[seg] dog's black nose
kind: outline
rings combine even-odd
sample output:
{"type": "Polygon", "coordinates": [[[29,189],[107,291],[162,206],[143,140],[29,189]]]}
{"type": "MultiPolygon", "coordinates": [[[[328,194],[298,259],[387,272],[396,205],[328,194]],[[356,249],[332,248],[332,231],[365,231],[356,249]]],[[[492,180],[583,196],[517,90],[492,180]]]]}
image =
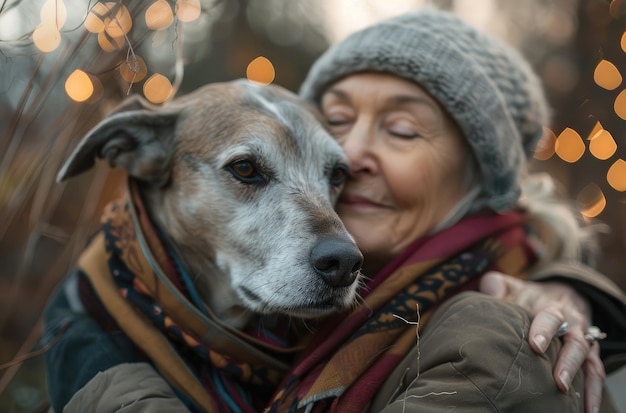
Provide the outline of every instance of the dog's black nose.
{"type": "Polygon", "coordinates": [[[311,253],[311,262],[316,271],[327,284],[333,287],[342,287],[351,285],[355,280],[357,275],[357,271],[361,268],[363,261],[363,257],[361,253],[354,243],[346,239],[336,238],[323,238],[316,244],[311,253]]]}

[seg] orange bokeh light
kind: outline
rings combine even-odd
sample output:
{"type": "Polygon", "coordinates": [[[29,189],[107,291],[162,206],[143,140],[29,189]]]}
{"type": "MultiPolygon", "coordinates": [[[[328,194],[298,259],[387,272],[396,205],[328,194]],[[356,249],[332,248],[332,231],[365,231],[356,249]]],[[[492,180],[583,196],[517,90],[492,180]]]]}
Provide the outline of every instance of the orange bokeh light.
{"type": "Polygon", "coordinates": [[[90,77],[87,73],[79,69],[75,69],[68,77],[65,83],[65,90],[68,96],[73,100],[77,102],[83,102],[89,99],[94,92],[94,86],[90,77]]]}
{"type": "Polygon", "coordinates": [[[172,9],[167,1],[163,0],[158,0],[149,6],[145,13],[145,21],[148,28],[152,30],[160,30],[165,29],[173,23],[174,17],[172,9]]]}
{"type": "Polygon", "coordinates": [[[597,85],[607,90],[613,90],[617,88],[622,82],[622,76],[617,68],[614,64],[609,61],[605,60],[601,60],[596,67],[594,71],[594,80],[597,85]]]}
{"type": "Polygon", "coordinates": [[[586,147],[580,135],[574,130],[570,128],[565,128],[557,138],[555,145],[555,151],[560,158],[566,162],[573,163],[579,160],[583,156],[586,147]]]}
{"type": "Polygon", "coordinates": [[[602,128],[593,134],[588,138],[589,142],[589,149],[592,155],[601,160],[605,160],[611,157],[615,153],[617,149],[617,145],[613,137],[610,132],[602,128]]]}
{"type": "Polygon", "coordinates": [[[41,51],[45,53],[50,52],[54,50],[59,46],[61,39],[61,35],[54,24],[41,24],[33,31],[32,38],[34,45],[41,51]]]}
{"type": "MultiPolygon", "coordinates": [[[[121,5],[115,14],[115,16],[110,17],[106,17],[103,22],[104,22],[104,29],[108,35],[114,38],[121,37],[127,34],[131,29],[133,24],[131,15],[126,6],[121,5]]],[[[111,3],[106,3],[106,7],[114,7],[108,5],[111,3]]]]}
{"type": "Polygon", "coordinates": [[[580,213],[587,218],[593,218],[598,216],[605,208],[607,203],[605,195],[597,185],[592,183],[583,188],[577,197],[578,204],[580,213]]]}
{"type": "Polygon", "coordinates": [[[67,10],[65,5],[62,0],[46,0],[43,5],[40,14],[41,22],[44,24],[50,24],[54,26],[58,29],[62,28],[66,22],[67,16],[67,10]]]}
{"type": "Polygon", "coordinates": [[[157,73],[152,75],[144,84],[143,89],[144,96],[151,102],[156,104],[165,102],[167,100],[172,96],[173,92],[173,88],[171,82],[166,77],[162,75],[157,73]]]}
{"type": "Polygon", "coordinates": [[[102,49],[106,52],[112,52],[120,49],[124,46],[125,42],[125,37],[118,37],[114,38],[109,36],[106,31],[101,31],[103,32],[98,33],[98,43],[102,49]]]}
{"type": "Polygon", "coordinates": [[[105,25],[104,21],[105,17],[110,10],[116,3],[110,2],[105,3],[99,2],[92,7],[87,16],[85,20],[84,25],[87,30],[92,33],[100,33],[105,29],[105,25]]]}
{"type": "Polygon", "coordinates": [[[275,76],[275,71],[273,66],[270,60],[262,56],[259,56],[249,63],[246,72],[247,77],[250,81],[264,85],[268,85],[274,80],[275,76]]]}
{"type": "Polygon", "coordinates": [[[182,22],[190,22],[195,20],[199,18],[201,14],[202,9],[201,8],[200,0],[177,0],[175,9],[177,18],[182,22]]]}
{"type": "Polygon", "coordinates": [[[626,162],[622,159],[618,159],[609,169],[607,173],[607,181],[611,187],[620,192],[626,191],[626,162]]]}
{"type": "Polygon", "coordinates": [[[622,90],[616,98],[614,104],[614,110],[617,115],[621,118],[625,120],[626,120],[626,89],[622,90]]]}
{"type": "Polygon", "coordinates": [[[147,66],[144,60],[139,56],[129,56],[129,58],[121,63],[119,67],[120,74],[122,78],[126,81],[130,83],[138,82],[142,80],[146,77],[147,73],[147,66]]]}
{"type": "Polygon", "coordinates": [[[555,152],[556,136],[552,130],[544,126],[543,130],[543,134],[535,150],[533,157],[538,160],[547,160],[553,156],[555,152]]]}

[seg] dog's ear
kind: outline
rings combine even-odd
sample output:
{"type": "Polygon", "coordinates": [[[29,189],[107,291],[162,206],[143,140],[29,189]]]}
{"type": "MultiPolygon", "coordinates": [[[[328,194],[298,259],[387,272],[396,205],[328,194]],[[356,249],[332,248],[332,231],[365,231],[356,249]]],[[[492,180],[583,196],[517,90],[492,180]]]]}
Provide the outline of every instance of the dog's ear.
{"type": "Polygon", "coordinates": [[[132,177],[160,186],[165,185],[168,180],[173,153],[176,125],[181,110],[154,107],[140,97],[134,96],[127,99],[110,115],[86,134],[57,174],[57,183],[90,169],[94,165],[96,157],[105,159],[111,167],[119,167],[126,170],[132,177]]]}

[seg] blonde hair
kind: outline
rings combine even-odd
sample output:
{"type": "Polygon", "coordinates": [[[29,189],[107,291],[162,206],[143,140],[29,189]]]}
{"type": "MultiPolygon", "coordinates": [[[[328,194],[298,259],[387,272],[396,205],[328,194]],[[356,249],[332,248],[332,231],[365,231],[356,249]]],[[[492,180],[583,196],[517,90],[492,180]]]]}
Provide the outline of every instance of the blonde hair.
{"type": "Polygon", "coordinates": [[[587,225],[583,222],[582,216],[577,210],[573,201],[567,201],[561,194],[561,190],[551,176],[545,173],[527,174],[522,180],[522,195],[518,203],[521,208],[527,212],[528,216],[527,221],[532,233],[539,239],[541,245],[540,264],[552,260],[574,260],[592,264],[598,251],[598,234],[607,230],[607,226],[600,224],[587,225]]]}

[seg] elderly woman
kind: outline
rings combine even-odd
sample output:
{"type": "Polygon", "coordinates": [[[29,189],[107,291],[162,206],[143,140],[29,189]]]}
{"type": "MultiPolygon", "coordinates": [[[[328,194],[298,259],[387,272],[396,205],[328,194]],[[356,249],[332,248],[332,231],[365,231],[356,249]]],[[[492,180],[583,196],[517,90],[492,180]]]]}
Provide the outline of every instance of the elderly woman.
{"type": "MultiPolygon", "coordinates": [[[[597,324],[609,313],[623,318],[625,301],[614,286],[582,266],[541,267],[554,261],[576,258],[583,236],[570,213],[561,206],[547,205],[561,220],[552,227],[543,223],[539,213],[547,204],[535,201],[531,190],[523,201],[519,193],[528,180],[524,172],[527,157],[538,141],[547,110],[540,86],[525,62],[515,53],[447,13],[428,10],[395,18],[357,33],[329,50],[314,66],[302,88],[302,96],[318,105],[351,162],[350,176],[337,210],[365,255],[364,272],[368,280],[361,293],[362,301],[349,313],[337,314],[298,338],[308,344],[279,385],[263,386],[265,371],[212,358],[203,379],[215,411],[269,411],[274,412],[449,411],[528,411],[532,410],[581,411],[586,402],[588,412],[599,406],[599,390],[604,372],[598,356],[598,331],[585,334],[590,324],[585,301],[563,285],[552,283],[542,287],[522,280],[532,271],[534,277],[548,279],[552,275],[576,281],[592,305],[597,324]],[[583,392],[583,373],[576,374],[584,359],[592,393],[583,392]],[[571,329],[560,339],[551,340],[565,320],[571,329]],[[490,270],[514,275],[521,280],[492,275],[482,276],[490,270]],[[502,301],[474,291],[481,288],[506,299],[502,301]],[[239,380],[254,370],[256,380],[239,380]],[[505,302],[517,298],[525,308],[505,302]],[[560,304],[546,305],[556,296],[560,304]]],[[[129,344],[113,335],[117,359],[97,361],[103,372],[94,377],[74,377],[79,373],[62,371],[63,361],[73,356],[63,339],[48,354],[57,406],[73,397],[65,411],[108,411],[120,409],[121,400],[133,400],[123,411],[202,411],[180,385],[175,392],[148,363],[137,363],[129,344]]],[[[92,336],[69,337],[97,351],[109,345],[98,328],[87,328],[92,336]]],[[[618,339],[624,320],[607,318],[599,327],[618,339]]]]}
{"type": "MultiPolygon", "coordinates": [[[[576,411],[598,411],[603,370],[593,329],[582,339],[589,321],[577,320],[578,332],[570,336],[570,356],[563,355],[554,372],[560,393],[550,375],[561,344],[557,339],[551,345],[540,330],[555,332],[562,319],[553,306],[545,311],[529,338],[530,315],[519,307],[465,290],[475,290],[483,273],[495,269],[523,279],[535,270],[535,277],[547,279],[557,268],[536,270],[553,259],[566,260],[579,257],[584,237],[569,211],[544,195],[552,189],[550,180],[527,176],[526,165],[548,121],[548,108],[539,81],[516,51],[479,32],[449,13],[427,9],[382,22],[356,33],[327,51],[314,65],[301,89],[301,95],[319,106],[331,130],[342,145],[350,161],[350,177],[336,208],[349,231],[354,235],[365,256],[364,273],[371,278],[363,294],[363,304],[349,316],[335,318],[317,336],[290,374],[273,407],[277,410],[297,407],[303,411],[448,411],[576,411]],[[582,376],[572,377],[572,359],[586,359],[584,372],[592,389],[583,401],[582,376]],[[545,352],[542,358],[533,354],[529,341],[538,352],[545,352]]],[[[595,319],[608,329],[612,321],[601,319],[609,313],[615,318],[611,332],[623,341],[624,294],[580,266],[572,266],[558,276],[575,284],[588,283],[580,289],[591,299],[601,291],[613,298],[593,301],[595,319]]]]}

